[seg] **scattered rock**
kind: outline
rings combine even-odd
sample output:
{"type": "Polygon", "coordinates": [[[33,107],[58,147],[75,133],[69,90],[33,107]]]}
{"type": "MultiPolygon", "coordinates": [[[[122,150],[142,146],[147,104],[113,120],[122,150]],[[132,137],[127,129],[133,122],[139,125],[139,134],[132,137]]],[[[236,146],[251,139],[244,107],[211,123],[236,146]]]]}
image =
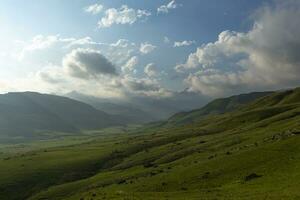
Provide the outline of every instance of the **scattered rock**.
{"type": "Polygon", "coordinates": [[[117,184],[122,184],[126,183],[126,180],[121,180],[117,182],[119,183],[117,184]]]}
{"type": "Polygon", "coordinates": [[[202,174],[202,177],[203,179],[207,179],[209,177],[210,173],[211,172],[205,172],[203,176],[202,174]]]}
{"type": "Polygon", "coordinates": [[[150,162],[146,163],[142,166],[144,166],[144,168],[156,167],[156,165],[150,162]]]}
{"type": "Polygon", "coordinates": [[[218,155],[214,154],[216,155],[212,155],[208,157],[208,159],[212,159],[216,157],[218,155]]]}
{"type": "Polygon", "coordinates": [[[181,187],[181,190],[185,191],[189,190],[185,187],[181,187]]]}
{"type": "Polygon", "coordinates": [[[259,175],[255,173],[252,173],[248,175],[244,178],[244,181],[250,181],[254,179],[262,177],[262,175],[259,175]]]}

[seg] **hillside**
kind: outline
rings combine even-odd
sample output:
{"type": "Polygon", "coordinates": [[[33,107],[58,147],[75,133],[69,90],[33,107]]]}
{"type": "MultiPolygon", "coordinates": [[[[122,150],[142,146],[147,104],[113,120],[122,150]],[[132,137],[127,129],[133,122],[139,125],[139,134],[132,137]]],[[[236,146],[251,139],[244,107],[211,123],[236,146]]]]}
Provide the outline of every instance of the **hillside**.
{"type": "Polygon", "coordinates": [[[203,107],[199,109],[193,110],[188,112],[184,112],[178,113],[169,118],[166,123],[168,125],[181,125],[187,123],[192,123],[192,122],[200,119],[208,115],[216,114],[220,114],[236,110],[240,108],[244,105],[253,101],[261,97],[266,96],[272,93],[273,92],[255,92],[251,93],[232,96],[227,98],[222,98],[214,100],[209,103],[203,107]]]}
{"type": "Polygon", "coordinates": [[[181,126],[165,127],[154,130],[140,128],[126,133],[110,134],[89,141],[83,140],[75,145],[70,141],[57,147],[48,147],[44,143],[41,149],[26,151],[19,147],[19,152],[9,154],[2,150],[0,154],[0,198],[19,199],[65,199],[69,200],[82,199],[141,199],[145,200],[168,199],[273,199],[298,199],[300,195],[299,189],[300,185],[300,94],[299,89],[280,92],[275,92],[251,102],[234,111],[221,114],[202,116],[193,123],[188,123],[181,126]]]}
{"type": "Polygon", "coordinates": [[[117,125],[121,124],[123,122],[118,121],[112,116],[104,112],[98,110],[87,104],[67,98],[53,95],[50,95],[28,92],[22,93],[11,93],[0,95],[0,137],[29,137],[34,136],[34,132],[78,132],[81,130],[90,129],[94,129],[117,125]]]}

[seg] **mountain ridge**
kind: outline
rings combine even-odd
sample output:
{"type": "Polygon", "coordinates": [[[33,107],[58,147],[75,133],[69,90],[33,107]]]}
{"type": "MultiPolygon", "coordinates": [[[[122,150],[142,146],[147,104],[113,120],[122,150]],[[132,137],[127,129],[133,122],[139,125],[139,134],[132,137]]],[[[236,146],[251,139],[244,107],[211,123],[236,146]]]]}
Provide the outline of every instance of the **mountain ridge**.
{"type": "Polygon", "coordinates": [[[104,112],[96,109],[85,103],[65,97],[54,95],[44,94],[33,92],[28,92],[14,93],[16,92],[0,95],[0,135],[12,136],[20,136],[29,137],[34,135],[34,132],[44,131],[75,132],[79,133],[81,130],[102,128],[112,126],[122,125],[126,124],[115,117],[104,112]]]}

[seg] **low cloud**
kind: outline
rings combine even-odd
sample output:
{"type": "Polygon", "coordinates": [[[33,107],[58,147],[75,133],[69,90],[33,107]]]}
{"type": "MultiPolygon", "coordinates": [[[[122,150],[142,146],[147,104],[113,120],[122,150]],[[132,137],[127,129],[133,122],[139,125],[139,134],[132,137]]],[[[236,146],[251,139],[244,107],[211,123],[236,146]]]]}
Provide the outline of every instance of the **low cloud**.
{"type": "Polygon", "coordinates": [[[172,95],[172,92],[166,89],[159,84],[156,80],[147,78],[135,78],[128,76],[124,76],[121,81],[124,88],[127,91],[133,94],[145,96],[148,96],[162,98],[167,97],[172,95]]]}
{"type": "Polygon", "coordinates": [[[132,24],[139,20],[140,19],[142,19],[151,15],[151,13],[150,12],[146,10],[142,10],[138,9],[136,10],[132,8],[130,8],[126,5],[124,5],[119,8],[120,9],[112,8],[111,8],[105,11],[105,13],[104,17],[102,17],[98,23],[99,28],[105,28],[110,27],[115,24],[123,24],[121,25],[128,24],[132,24]]]}

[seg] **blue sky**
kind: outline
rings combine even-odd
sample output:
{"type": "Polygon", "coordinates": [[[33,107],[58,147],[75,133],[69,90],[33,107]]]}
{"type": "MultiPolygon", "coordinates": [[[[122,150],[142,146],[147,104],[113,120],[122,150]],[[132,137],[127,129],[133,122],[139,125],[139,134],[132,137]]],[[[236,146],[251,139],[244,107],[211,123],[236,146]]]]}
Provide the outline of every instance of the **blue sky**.
{"type": "MultiPolygon", "coordinates": [[[[70,91],[79,90],[85,93],[103,96],[110,95],[119,97],[129,95],[141,95],[162,97],[187,88],[190,92],[197,92],[205,96],[220,96],[255,90],[271,89],[279,87],[290,87],[298,84],[297,79],[293,77],[298,68],[291,67],[296,64],[285,58],[278,60],[281,66],[289,66],[285,77],[280,77],[280,66],[276,75],[273,69],[262,69],[262,65],[266,66],[273,65],[269,61],[272,56],[279,57],[276,53],[267,51],[272,45],[261,46],[258,42],[263,37],[283,41],[273,48],[284,47],[289,41],[285,41],[283,33],[277,36],[269,30],[277,30],[266,25],[279,23],[277,28],[281,30],[285,28],[287,32],[293,28],[283,23],[293,17],[297,17],[299,4],[296,0],[288,0],[286,4],[279,1],[247,0],[191,0],[187,1],[175,0],[171,1],[159,0],[129,0],[125,1],[117,0],[86,1],[72,0],[46,0],[42,1],[32,0],[23,1],[19,0],[0,1],[0,23],[1,27],[0,50],[0,92],[34,90],[43,92],[66,93],[70,91]],[[110,67],[114,68],[110,72],[116,70],[117,74],[112,76],[105,71],[110,67]],[[262,73],[267,73],[269,77],[256,77],[262,73]],[[149,48],[142,52],[141,47],[149,48]],[[263,53],[255,55],[258,51],[263,53]],[[254,83],[250,82],[257,78],[254,83]]],[[[293,53],[288,49],[280,55],[293,53]]]]}

